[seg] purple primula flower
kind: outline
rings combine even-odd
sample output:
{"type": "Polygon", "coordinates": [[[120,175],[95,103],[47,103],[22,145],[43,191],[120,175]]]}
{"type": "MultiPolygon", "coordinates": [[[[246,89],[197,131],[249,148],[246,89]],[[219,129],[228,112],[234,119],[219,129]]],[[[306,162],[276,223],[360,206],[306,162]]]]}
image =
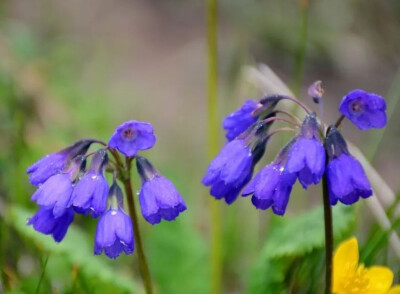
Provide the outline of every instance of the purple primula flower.
{"type": "Polygon", "coordinates": [[[38,205],[46,207],[46,209],[52,209],[55,218],[61,217],[65,212],[70,205],[69,204],[70,199],[73,189],[73,182],[77,176],[85,160],[85,156],[79,156],[72,160],[66,170],[61,173],[55,175],[51,177],[38,188],[32,196],[31,200],[36,202],[38,205]]]}
{"type": "Polygon", "coordinates": [[[286,172],[295,174],[305,190],[310,185],[319,183],[323,175],[325,167],[325,151],[319,135],[319,126],[314,113],[312,113],[305,118],[299,135],[290,149],[285,168],[286,172]]]}
{"type": "Polygon", "coordinates": [[[46,235],[52,235],[54,240],[58,242],[62,241],[67,232],[68,229],[74,218],[74,214],[73,209],[69,208],[70,209],[65,210],[63,214],[56,218],[54,217],[52,209],[48,209],[44,207],[40,207],[36,214],[28,220],[27,225],[32,225],[35,230],[42,233],[46,235]]]}
{"type": "Polygon", "coordinates": [[[338,200],[344,204],[350,205],[358,201],[359,197],[366,198],[372,195],[372,189],[364,171],[361,165],[348,151],[346,142],[340,133],[335,127],[331,126],[327,136],[325,145],[329,158],[329,162],[326,168],[327,177],[328,179],[330,203],[331,205],[335,205],[338,200]]]}
{"type": "Polygon", "coordinates": [[[252,204],[258,209],[264,210],[272,207],[273,212],[278,215],[282,215],[285,213],[292,187],[295,182],[296,178],[293,174],[286,173],[282,164],[272,163],[271,164],[263,168],[245,188],[242,193],[243,196],[247,196],[252,194],[252,204]]]}
{"type": "Polygon", "coordinates": [[[95,140],[91,139],[83,139],[64,149],[58,152],[46,155],[27,169],[27,173],[29,174],[29,180],[33,185],[38,186],[43,183],[49,178],[54,175],[62,171],[69,160],[79,155],[85,154],[90,146],[95,140]]]}
{"type": "Polygon", "coordinates": [[[100,218],[97,225],[95,239],[94,250],[94,254],[99,255],[104,251],[109,258],[117,258],[123,251],[127,254],[133,253],[134,249],[134,239],[132,222],[130,218],[123,210],[123,194],[121,189],[115,181],[110,188],[108,197],[109,203],[109,208],[100,218]]]}
{"type": "Polygon", "coordinates": [[[249,145],[245,141],[244,139],[236,139],[227,143],[209,165],[208,170],[201,182],[206,186],[211,186],[210,193],[213,196],[217,199],[221,199],[224,198],[227,203],[230,204],[236,199],[241,190],[251,178],[253,169],[253,155],[249,145]]]}
{"type": "Polygon", "coordinates": [[[229,114],[223,121],[223,127],[226,131],[226,138],[231,141],[249,128],[258,118],[252,116],[252,112],[256,109],[259,103],[257,101],[249,99],[245,101],[241,108],[229,114]]]}
{"type": "Polygon", "coordinates": [[[130,157],[136,155],[138,151],[142,150],[146,150],[152,148],[155,143],[156,139],[153,133],[153,126],[149,123],[132,120],[119,125],[111,137],[108,143],[109,147],[118,149],[122,153],[126,156],[130,157]]]}
{"type": "Polygon", "coordinates": [[[117,258],[123,251],[127,254],[132,254],[134,250],[134,240],[132,223],[130,217],[120,208],[109,208],[100,218],[96,230],[94,250],[94,254],[99,255],[103,252],[110,258],[117,258]]]}
{"type": "Polygon", "coordinates": [[[103,171],[104,167],[107,163],[107,151],[104,149],[99,149],[94,155],[90,168],[86,173],[79,181],[74,188],[69,204],[73,206],[77,212],[85,214],[91,213],[94,218],[98,217],[105,211],[107,203],[107,198],[109,191],[109,187],[107,181],[103,175],[103,171]]]}
{"type": "Polygon", "coordinates": [[[386,110],[386,103],[383,97],[373,93],[369,93],[362,90],[358,89],[350,92],[343,98],[339,107],[340,112],[351,121],[360,129],[364,130],[372,128],[382,128],[386,125],[387,121],[386,110]]]}
{"type": "Polygon", "coordinates": [[[137,168],[143,183],[140,191],[139,198],[142,213],[144,218],[153,225],[159,223],[163,219],[170,221],[174,220],[178,215],[186,209],[186,205],[183,199],[178,192],[171,181],[160,175],[146,158],[139,156],[136,157],[137,168]]]}
{"type": "Polygon", "coordinates": [[[256,208],[264,210],[272,207],[273,212],[278,215],[284,215],[291,191],[296,179],[296,175],[293,173],[289,173],[285,170],[285,166],[290,148],[292,147],[296,139],[297,138],[292,138],[280,151],[273,162],[259,171],[254,178],[246,187],[242,192],[242,196],[252,195],[252,203],[256,208]]]}

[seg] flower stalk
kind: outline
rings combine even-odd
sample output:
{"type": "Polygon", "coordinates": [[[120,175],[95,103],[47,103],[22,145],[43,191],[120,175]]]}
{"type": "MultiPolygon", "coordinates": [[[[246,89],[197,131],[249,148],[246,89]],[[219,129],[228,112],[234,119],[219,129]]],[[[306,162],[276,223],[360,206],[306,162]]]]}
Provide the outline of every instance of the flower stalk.
{"type": "Polygon", "coordinates": [[[153,292],[150,273],[148,265],[144,251],[139,227],[137,214],[134,200],[134,196],[132,186],[130,175],[131,165],[131,160],[127,160],[127,174],[130,176],[123,180],[128,206],[129,214],[131,218],[133,224],[135,240],[136,245],[140,271],[146,294],[152,294],[153,292]]]}
{"type": "MultiPolygon", "coordinates": [[[[332,268],[333,246],[333,227],[332,214],[332,210],[331,206],[329,202],[329,191],[327,175],[325,172],[322,179],[323,197],[324,216],[325,234],[325,255],[326,259],[325,264],[326,268],[325,277],[325,294],[331,294],[332,284],[332,268]]],[[[326,153],[326,161],[328,161],[328,156],[326,153]]]]}

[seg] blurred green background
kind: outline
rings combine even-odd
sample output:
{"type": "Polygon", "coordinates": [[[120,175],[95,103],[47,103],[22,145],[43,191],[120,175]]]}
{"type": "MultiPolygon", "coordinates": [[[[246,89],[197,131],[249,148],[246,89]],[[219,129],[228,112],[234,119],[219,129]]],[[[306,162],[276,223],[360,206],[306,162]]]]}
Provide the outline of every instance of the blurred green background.
{"type": "MultiPolygon", "coordinates": [[[[188,210],[175,221],[152,226],[141,219],[144,241],[157,293],[210,293],[210,236],[209,197],[200,180],[207,167],[206,40],[206,6],[204,1],[155,0],[31,0],[0,0],[0,293],[143,293],[135,256],[121,256],[116,260],[109,260],[104,256],[93,256],[92,251],[96,220],[77,216],[64,241],[56,245],[49,236],[41,235],[25,225],[27,218],[34,213],[35,205],[28,200],[35,189],[27,181],[26,168],[42,156],[60,149],[83,137],[95,137],[107,141],[117,125],[129,119],[148,121],[154,125],[158,143],[147,154],[159,170],[173,181],[188,204],[188,210]]],[[[356,87],[386,96],[391,116],[387,129],[361,132],[346,121],[343,133],[359,146],[393,191],[399,191],[400,157],[399,101],[400,95],[400,1],[326,0],[303,1],[287,0],[220,0],[219,5],[219,108],[220,120],[248,98],[259,98],[262,92],[242,76],[243,66],[266,63],[306,102],[313,107],[306,94],[307,86],[317,79],[322,80],[326,93],[324,103],[324,120],[333,122],[337,117],[337,106],[342,96],[356,87]]],[[[274,217],[270,211],[256,211],[248,198],[240,198],[229,207],[221,202],[223,231],[223,293],[319,293],[323,283],[323,225],[319,185],[304,193],[296,184],[285,218],[274,217]]],[[[396,202],[385,207],[391,225],[390,230],[384,230],[365,204],[360,202],[354,207],[336,206],[334,220],[336,242],[356,234],[361,245],[361,258],[367,265],[378,264],[391,266],[399,283],[400,263],[388,241],[390,231],[400,232],[396,202]]],[[[282,141],[276,139],[268,149],[267,157],[272,159],[282,141]]]]}

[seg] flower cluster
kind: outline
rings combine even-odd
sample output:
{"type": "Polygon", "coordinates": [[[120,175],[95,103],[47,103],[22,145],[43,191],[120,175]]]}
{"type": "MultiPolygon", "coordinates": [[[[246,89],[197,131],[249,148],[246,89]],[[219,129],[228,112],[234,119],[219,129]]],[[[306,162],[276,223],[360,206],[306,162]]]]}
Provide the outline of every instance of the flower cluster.
{"type": "Polygon", "coordinates": [[[123,193],[117,182],[118,178],[126,187],[130,187],[130,181],[131,163],[136,159],[137,170],[142,180],[142,184],[139,194],[139,201],[143,217],[153,225],[158,223],[163,219],[171,222],[182,212],[186,209],[186,204],[172,183],[158,172],[146,158],[137,155],[138,152],[152,148],[156,141],[151,124],[133,120],[124,123],[117,128],[107,144],[99,140],[93,139],[83,139],[60,151],[47,155],[28,168],[29,180],[37,189],[30,199],[36,202],[39,208],[36,214],[28,220],[28,225],[32,225],[35,230],[47,235],[52,235],[56,242],[62,241],[76,214],[90,215],[94,218],[99,218],[97,226],[94,247],[94,254],[100,254],[104,251],[109,258],[117,258],[123,251],[127,254],[131,254],[134,249],[134,235],[131,218],[124,210],[123,199],[123,193]],[[114,174],[111,187],[105,176],[105,171],[114,174]],[[94,152],[88,153],[89,148],[94,144],[99,144],[103,146],[94,152]],[[125,156],[125,160],[121,159],[121,154],[125,156]],[[86,167],[89,159],[90,165],[86,167]]]}
{"type": "MultiPolygon", "coordinates": [[[[224,199],[229,205],[240,195],[245,196],[252,195],[251,200],[255,208],[264,210],[270,208],[276,214],[281,215],[285,213],[291,191],[297,179],[305,190],[311,185],[319,183],[326,174],[329,190],[330,204],[335,205],[338,201],[348,205],[355,203],[360,197],[366,198],[372,195],[371,186],[361,165],[349,152],[345,140],[338,129],[345,116],[360,129],[379,128],[386,126],[386,107],[385,100],[380,96],[360,90],[354,90],[344,97],[339,107],[341,115],[337,123],[326,128],[316,115],[304,103],[293,97],[281,95],[268,95],[259,101],[249,100],[245,101],[241,108],[230,114],[224,119],[223,124],[228,141],[217,156],[212,160],[202,181],[205,186],[210,186],[210,194],[217,199],[224,199]],[[267,144],[271,136],[284,131],[290,131],[296,133],[282,149],[271,163],[264,167],[252,178],[255,165],[263,155],[267,144]],[[302,121],[296,116],[283,110],[277,109],[279,102],[285,99],[297,104],[307,113],[302,121]],[[290,124],[296,128],[285,127],[271,130],[271,126],[277,122],[290,124]]],[[[310,86],[309,93],[315,103],[320,103],[324,92],[319,81],[310,86]]]]}

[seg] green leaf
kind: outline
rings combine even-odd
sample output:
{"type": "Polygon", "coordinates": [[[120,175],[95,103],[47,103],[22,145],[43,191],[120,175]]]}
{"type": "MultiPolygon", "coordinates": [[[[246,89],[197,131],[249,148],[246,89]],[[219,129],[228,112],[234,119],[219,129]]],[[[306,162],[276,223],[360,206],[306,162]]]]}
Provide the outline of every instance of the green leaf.
{"type": "MultiPolygon", "coordinates": [[[[288,288],[287,275],[288,271],[299,262],[299,258],[302,263],[312,263],[317,269],[318,260],[310,260],[310,253],[316,250],[322,250],[325,244],[324,235],[324,225],[323,208],[319,207],[311,211],[294,217],[274,217],[267,239],[260,256],[253,267],[251,273],[248,292],[252,294],[283,293],[287,293],[288,288]]],[[[340,239],[343,234],[348,232],[355,220],[354,211],[352,207],[339,204],[333,207],[334,235],[336,239],[340,239]]]]}
{"type": "Polygon", "coordinates": [[[150,236],[149,240],[146,244],[146,248],[149,248],[149,257],[152,271],[158,284],[159,293],[168,294],[201,294],[210,292],[209,277],[209,266],[208,262],[207,249],[204,241],[196,230],[194,230],[188,220],[189,216],[187,213],[183,213],[178,219],[172,222],[163,222],[156,226],[153,226],[148,232],[150,236]]]}
{"type": "MultiPolygon", "coordinates": [[[[294,257],[303,255],[309,253],[314,249],[323,247],[325,242],[324,235],[324,219],[322,207],[318,207],[310,212],[294,217],[287,217],[276,219],[267,238],[267,241],[262,251],[262,259],[285,257],[294,257]]],[[[333,225],[335,238],[339,237],[348,230],[351,225],[355,220],[355,216],[352,207],[338,204],[333,209],[333,225]]]]}
{"type": "Polygon", "coordinates": [[[94,256],[92,246],[93,241],[89,239],[87,234],[74,225],[71,225],[65,238],[61,243],[55,243],[51,237],[39,233],[32,229],[32,227],[26,225],[26,221],[33,213],[19,207],[11,207],[7,218],[10,225],[14,226],[17,231],[23,236],[32,240],[38,247],[52,255],[62,255],[66,257],[70,263],[79,267],[80,271],[84,274],[87,279],[95,280],[94,283],[99,288],[98,282],[102,282],[105,285],[110,286],[114,293],[144,293],[132,280],[125,277],[112,268],[105,260],[103,256],[94,256]]]}

